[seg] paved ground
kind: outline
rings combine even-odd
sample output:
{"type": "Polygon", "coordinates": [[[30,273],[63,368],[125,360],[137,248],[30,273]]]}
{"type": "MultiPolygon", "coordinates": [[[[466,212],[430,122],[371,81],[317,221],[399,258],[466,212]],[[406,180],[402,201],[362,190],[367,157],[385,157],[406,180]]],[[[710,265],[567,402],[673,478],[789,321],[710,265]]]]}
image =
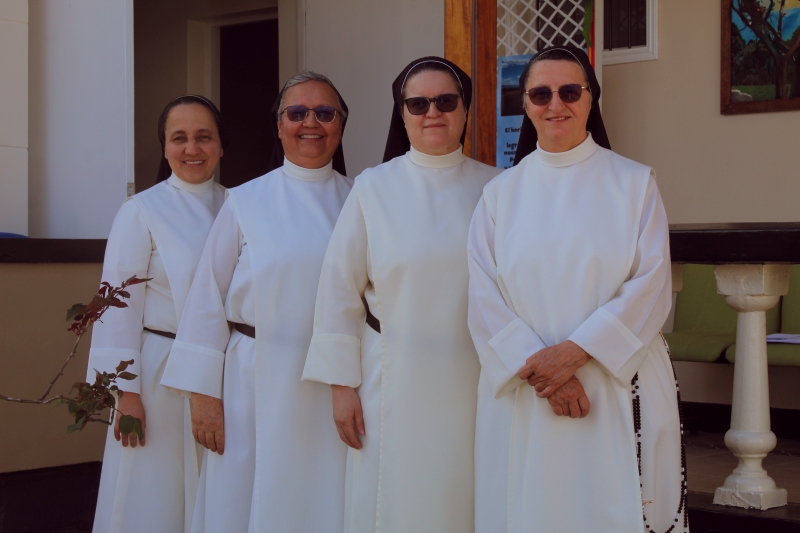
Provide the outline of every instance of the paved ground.
{"type": "MultiPolygon", "coordinates": [[[[724,434],[699,433],[695,435],[686,435],[686,443],[688,478],[688,487],[690,491],[713,494],[716,488],[720,486],[736,466],[738,461],[724,445],[724,434]]],[[[784,439],[778,439],[778,444],[762,463],[764,467],[779,487],[787,489],[789,502],[800,503],[800,441],[784,439]]]]}

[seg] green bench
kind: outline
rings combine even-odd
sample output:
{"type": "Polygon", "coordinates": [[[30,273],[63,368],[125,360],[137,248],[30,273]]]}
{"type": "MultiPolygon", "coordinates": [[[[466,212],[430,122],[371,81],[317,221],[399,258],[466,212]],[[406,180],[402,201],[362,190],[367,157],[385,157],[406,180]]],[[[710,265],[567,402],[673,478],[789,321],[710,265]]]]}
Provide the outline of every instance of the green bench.
{"type": "MultiPolygon", "coordinates": [[[[672,359],[676,361],[709,362],[735,362],[735,350],[737,313],[726,304],[723,297],[717,293],[713,265],[684,264],[683,269],[683,290],[677,294],[673,332],[664,334],[670,348],[672,359]]],[[[787,333],[800,333],[800,265],[793,265],[789,293],[781,299],[780,303],[766,313],[766,324],[767,334],[780,332],[787,333]]],[[[778,344],[768,344],[768,364],[776,366],[800,366],[800,345],[778,344]]]]}

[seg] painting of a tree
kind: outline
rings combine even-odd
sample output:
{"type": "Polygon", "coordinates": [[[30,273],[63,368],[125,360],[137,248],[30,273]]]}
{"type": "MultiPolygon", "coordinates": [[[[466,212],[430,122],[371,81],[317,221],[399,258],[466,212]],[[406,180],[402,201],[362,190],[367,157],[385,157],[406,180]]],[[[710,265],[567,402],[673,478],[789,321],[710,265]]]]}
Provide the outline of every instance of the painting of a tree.
{"type": "Polygon", "coordinates": [[[800,109],[800,0],[723,0],[722,85],[722,114],[729,114],[800,109]]]}

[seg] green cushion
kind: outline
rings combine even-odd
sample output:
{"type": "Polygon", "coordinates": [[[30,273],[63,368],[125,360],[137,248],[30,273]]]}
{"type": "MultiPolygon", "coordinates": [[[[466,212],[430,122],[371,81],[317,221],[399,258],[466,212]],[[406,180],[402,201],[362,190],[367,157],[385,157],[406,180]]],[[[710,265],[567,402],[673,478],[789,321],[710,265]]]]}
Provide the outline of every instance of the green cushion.
{"type": "MultiPolygon", "coordinates": [[[[711,362],[719,360],[728,348],[735,343],[736,332],[737,312],[728,306],[723,296],[718,294],[714,272],[714,265],[685,264],[683,268],[684,276],[683,290],[677,294],[673,332],[665,334],[673,360],[704,362],[711,362]]],[[[780,320],[780,305],[767,312],[767,333],[779,332],[780,320]]],[[[798,321],[800,321],[800,293],[798,293],[798,321]]]]}
{"type": "Polygon", "coordinates": [[[792,265],[790,282],[788,294],[782,298],[781,311],[781,327],[780,332],[785,333],[800,334],[800,265],[792,265]]]}
{"type": "Polygon", "coordinates": [[[671,358],[676,361],[713,362],[718,361],[728,347],[735,343],[735,333],[721,334],[697,332],[676,332],[663,334],[669,346],[671,358]]]}
{"type": "MultiPolygon", "coordinates": [[[[771,343],[768,343],[767,350],[768,364],[774,366],[800,366],[800,345],[771,343]]],[[[731,363],[735,363],[735,352],[736,346],[735,344],[726,350],[725,357],[731,363]]]]}

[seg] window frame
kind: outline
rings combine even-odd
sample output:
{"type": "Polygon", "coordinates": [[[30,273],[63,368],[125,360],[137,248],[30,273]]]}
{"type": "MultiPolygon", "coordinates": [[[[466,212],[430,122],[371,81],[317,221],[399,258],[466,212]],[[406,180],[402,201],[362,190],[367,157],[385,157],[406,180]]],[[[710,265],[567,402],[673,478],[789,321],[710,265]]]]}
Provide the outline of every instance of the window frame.
{"type": "Polygon", "coordinates": [[[641,46],[630,48],[622,48],[611,50],[602,49],[602,65],[609,65],[654,60],[658,59],[658,0],[646,0],[646,25],[647,43],[645,46],[641,46]]]}

